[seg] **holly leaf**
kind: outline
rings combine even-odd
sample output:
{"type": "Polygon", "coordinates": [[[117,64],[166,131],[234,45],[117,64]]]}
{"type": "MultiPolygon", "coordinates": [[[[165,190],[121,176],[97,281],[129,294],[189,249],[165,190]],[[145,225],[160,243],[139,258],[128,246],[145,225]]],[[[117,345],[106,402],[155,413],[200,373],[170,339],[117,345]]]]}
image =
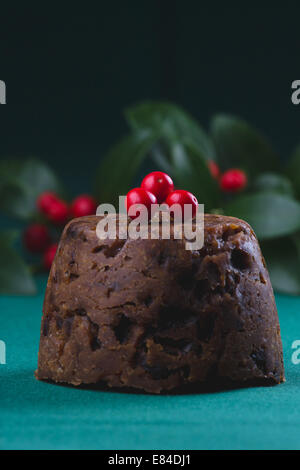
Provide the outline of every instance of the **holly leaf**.
{"type": "Polygon", "coordinates": [[[95,194],[97,199],[102,203],[110,203],[118,205],[118,195],[126,195],[130,188],[130,186],[138,169],[157,139],[157,135],[144,131],[138,131],[124,138],[110,149],[103,159],[97,172],[95,180],[95,194]]]}
{"type": "Polygon", "coordinates": [[[23,219],[28,219],[32,217],[36,211],[36,199],[43,191],[52,191],[62,195],[63,191],[62,186],[52,170],[43,162],[33,158],[24,160],[8,159],[3,160],[0,164],[0,210],[10,215],[23,219]]]}
{"type": "Polygon", "coordinates": [[[0,257],[1,261],[0,270],[0,294],[13,295],[32,295],[36,293],[36,287],[29,269],[13,247],[13,243],[17,237],[17,233],[12,231],[0,232],[0,257]]]}
{"type": "Polygon", "coordinates": [[[257,192],[259,191],[264,192],[270,192],[270,191],[285,195],[292,197],[294,196],[294,192],[292,183],[286,176],[275,173],[263,173],[257,177],[252,185],[252,189],[257,192]]]}
{"type": "Polygon", "coordinates": [[[212,177],[208,168],[207,162],[204,157],[199,148],[189,143],[182,144],[182,143],[175,140],[170,142],[170,152],[172,164],[172,174],[176,187],[190,191],[197,197],[199,203],[205,204],[205,211],[208,212],[219,205],[219,190],[215,180],[212,177]]]}
{"type": "Polygon", "coordinates": [[[281,239],[266,241],[261,244],[262,251],[266,259],[267,265],[269,271],[272,284],[274,289],[287,294],[300,295],[300,254],[293,239],[289,237],[281,238],[281,239]]]}
{"type": "Polygon", "coordinates": [[[214,117],[211,124],[211,130],[217,153],[217,159],[220,163],[222,169],[227,169],[236,167],[241,168],[247,172],[250,177],[265,171],[272,171],[277,169],[279,165],[279,161],[269,142],[257,131],[248,125],[245,121],[233,116],[224,114],[221,114],[214,117]]]}
{"type": "Polygon", "coordinates": [[[288,176],[291,180],[294,186],[296,193],[297,197],[300,198],[300,146],[298,146],[295,151],[294,151],[290,160],[287,166],[286,172],[288,176]]]}
{"type": "Polygon", "coordinates": [[[125,116],[131,129],[136,130],[143,130],[160,135],[163,140],[173,140],[175,139],[183,144],[188,142],[199,148],[205,160],[215,159],[215,152],[213,144],[211,140],[207,134],[196,121],[186,112],[179,107],[169,102],[163,102],[147,101],[138,104],[125,110],[125,116]]]}
{"type": "Polygon", "coordinates": [[[170,153],[165,142],[163,142],[161,138],[158,142],[154,144],[150,151],[150,156],[153,161],[158,168],[162,171],[166,172],[166,173],[171,175],[172,171],[173,171],[172,166],[171,158],[170,157],[170,153]]]}
{"type": "Polygon", "coordinates": [[[264,239],[280,237],[294,233],[300,230],[300,204],[295,200],[289,197],[275,193],[269,192],[263,192],[254,194],[241,196],[225,206],[225,213],[245,220],[250,224],[260,239],[264,239]]]}

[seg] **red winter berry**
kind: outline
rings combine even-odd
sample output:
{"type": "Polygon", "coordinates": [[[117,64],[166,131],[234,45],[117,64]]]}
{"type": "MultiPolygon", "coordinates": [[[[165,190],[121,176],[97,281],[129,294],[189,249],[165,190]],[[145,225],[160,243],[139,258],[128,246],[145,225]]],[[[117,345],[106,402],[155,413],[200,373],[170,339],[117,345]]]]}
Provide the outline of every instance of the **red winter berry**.
{"type": "MultiPolygon", "coordinates": [[[[139,204],[143,204],[146,208],[148,212],[148,216],[150,217],[151,213],[151,205],[157,203],[157,200],[155,196],[150,192],[142,188],[135,188],[131,190],[130,190],[127,195],[126,197],[125,204],[127,212],[129,213],[129,209],[134,205],[139,204]]],[[[133,214],[129,214],[131,218],[135,218],[135,217],[139,216],[140,212],[139,210],[135,215],[133,214]]]]}
{"type": "Polygon", "coordinates": [[[207,164],[210,171],[211,175],[214,179],[218,179],[220,176],[220,171],[219,167],[213,160],[209,160],[207,164]]]}
{"type": "Polygon", "coordinates": [[[145,189],[155,195],[159,204],[165,201],[167,197],[174,189],[174,185],[172,180],[169,175],[163,172],[159,171],[154,171],[156,172],[149,173],[143,180],[141,184],[141,188],[145,189]]]}
{"type": "Polygon", "coordinates": [[[235,192],[240,191],[246,187],[247,183],[247,177],[244,171],[239,169],[230,169],[225,172],[222,176],[220,182],[221,189],[225,192],[235,192]]]}
{"type": "Polygon", "coordinates": [[[55,201],[53,201],[49,208],[47,214],[48,219],[55,224],[64,224],[67,220],[69,212],[67,204],[63,201],[58,199],[55,201]]]}
{"type": "Polygon", "coordinates": [[[184,205],[190,204],[192,207],[192,213],[193,217],[195,215],[197,210],[198,202],[195,196],[191,193],[185,190],[176,190],[169,194],[169,195],[166,200],[166,203],[169,207],[175,204],[179,204],[181,207],[183,211],[184,209],[184,205]]]}
{"type": "Polygon", "coordinates": [[[47,215],[50,208],[52,204],[58,200],[58,198],[56,194],[52,192],[44,192],[38,197],[37,202],[37,206],[40,211],[41,212],[46,215],[47,215]]]}
{"type": "Polygon", "coordinates": [[[48,270],[50,270],[51,266],[55,256],[58,246],[58,244],[51,244],[47,249],[44,254],[43,261],[44,267],[48,270]]]}
{"type": "Polygon", "coordinates": [[[88,195],[81,195],[74,199],[74,200],[71,206],[71,212],[72,216],[76,218],[96,214],[97,204],[93,197],[92,197],[88,195]]]}
{"type": "Polygon", "coordinates": [[[33,253],[40,253],[44,251],[50,242],[50,238],[48,230],[44,225],[40,224],[33,224],[28,226],[24,232],[23,237],[23,243],[27,250],[33,253]]]}

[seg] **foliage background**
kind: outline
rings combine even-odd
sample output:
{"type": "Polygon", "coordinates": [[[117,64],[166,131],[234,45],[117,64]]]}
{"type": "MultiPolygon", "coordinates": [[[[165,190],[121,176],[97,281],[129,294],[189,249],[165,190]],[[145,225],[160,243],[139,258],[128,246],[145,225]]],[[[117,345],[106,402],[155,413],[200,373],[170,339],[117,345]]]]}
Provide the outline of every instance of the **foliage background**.
{"type": "MultiPolygon", "coordinates": [[[[7,105],[0,108],[0,158],[36,156],[49,164],[60,177],[72,195],[91,190],[91,177],[107,149],[128,130],[121,111],[134,103],[145,99],[166,100],[175,102],[190,112],[206,129],[214,113],[223,112],[240,116],[270,137],[271,142],[279,154],[283,166],[299,142],[299,118],[300,108],[291,104],[291,82],[300,77],[298,21],[300,6],[295,2],[287,2],[283,5],[238,4],[206,3],[194,1],[184,2],[180,0],[146,1],[100,2],[95,6],[63,3],[14,2],[1,5],[2,22],[0,36],[1,78],[7,85],[7,105]]],[[[1,217],[1,226],[14,227],[15,222],[1,217]]]]}

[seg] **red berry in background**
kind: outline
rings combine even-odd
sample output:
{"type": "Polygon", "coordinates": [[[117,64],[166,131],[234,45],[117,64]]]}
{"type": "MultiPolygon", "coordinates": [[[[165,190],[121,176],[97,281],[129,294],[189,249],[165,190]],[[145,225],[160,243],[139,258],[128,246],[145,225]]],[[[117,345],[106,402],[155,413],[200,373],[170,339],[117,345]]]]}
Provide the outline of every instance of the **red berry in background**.
{"type": "Polygon", "coordinates": [[[44,267],[48,270],[50,270],[51,266],[55,256],[58,246],[58,244],[53,244],[49,246],[45,252],[43,258],[43,263],[44,267]]]}
{"type": "Polygon", "coordinates": [[[47,215],[50,208],[52,204],[58,200],[58,198],[56,194],[52,192],[44,192],[38,197],[37,202],[37,206],[40,211],[41,212],[46,215],[47,215]]]}
{"type": "Polygon", "coordinates": [[[63,224],[67,221],[69,212],[67,204],[63,201],[58,199],[55,201],[53,201],[48,210],[47,215],[48,219],[55,224],[63,224]]]}
{"type": "Polygon", "coordinates": [[[192,205],[192,213],[193,217],[196,214],[198,203],[197,199],[193,194],[188,191],[184,190],[176,190],[171,193],[170,193],[165,202],[169,207],[173,205],[174,204],[179,204],[181,207],[183,212],[184,208],[184,205],[188,204],[192,205]]]}
{"type": "Polygon", "coordinates": [[[221,189],[225,192],[236,192],[240,191],[246,187],[247,183],[247,177],[244,171],[239,169],[230,169],[225,172],[222,176],[220,182],[221,189]]]}
{"type": "Polygon", "coordinates": [[[209,160],[207,164],[210,171],[211,175],[214,179],[219,179],[220,175],[220,171],[219,167],[213,160],[209,160]]]}
{"type": "Polygon", "coordinates": [[[169,175],[163,172],[159,171],[154,171],[156,172],[149,173],[143,180],[141,184],[141,188],[150,192],[155,195],[159,204],[165,201],[167,197],[174,189],[174,185],[172,180],[169,175]]]}
{"type": "Polygon", "coordinates": [[[50,236],[47,227],[41,224],[32,224],[27,227],[24,232],[23,237],[23,243],[27,250],[33,253],[40,253],[44,251],[50,242],[50,236]]]}
{"type": "MultiPolygon", "coordinates": [[[[157,200],[155,196],[150,192],[142,188],[135,188],[131,190],[130,190],[127,195],[126,197],[125,204],[127,212],[129,212],[129,210],[133,205],[138,204],[142,204],[147,208],[148,212],[148,216],[150,217],[151,213],[151,205],[157,203],[157,200]]],[[[131,219],[137,217],[140,213],[140,211],[137,211],[136,215],[130,215],[131,219]]]]}
{"type": "Polygon", "coordinates": [[[72,216],[76,218],[96,214],[97,204],[93,197],[92,197],[88,195],[81,195],[74,199],[74,200],[71,206],[71,212],[72,216]]]}

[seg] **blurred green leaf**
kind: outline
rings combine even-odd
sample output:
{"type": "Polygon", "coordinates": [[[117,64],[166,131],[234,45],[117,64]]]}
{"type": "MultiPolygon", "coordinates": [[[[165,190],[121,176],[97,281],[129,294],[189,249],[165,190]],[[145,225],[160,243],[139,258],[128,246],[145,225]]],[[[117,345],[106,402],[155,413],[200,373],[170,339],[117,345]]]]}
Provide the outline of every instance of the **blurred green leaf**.
{"type": "Polygon", "coordinates": [[[205,160],[215,159],[215,153],[213,144],[206,132],[201,127],[190,115],[179,107],[171,103],[165,102],[146,101],[138,104],[125,110],[125,116],[130,127],[134,130],[145,130],[160,135],[162,139],[175,139],[184,143],[189,142],[198,147],[202,154],[205,160]]]}
{"type": "Polygon", "coordinates": [[[125,114],[128,122],[132,130],[141,130],[159,136],[159,139],[151,149],[150,154],[154,161],[158,164],[159,168],[169,173],[174,179],[176,186],[189,190],[196,196],[201,203],[205,203],[206,211],[218,205],[218,190],[216,182],[213,180],[207,166],[207,160],[215,158],[214,148],[211,141],[207,135],[194,119],[180,108],[170,103],[162,102],[144,102],[126,110],[125,114]]]}
{"type": "Polygon", "coordinates": [[[257,131],[248,125],[245,121],[233,116],[224,114],[214,116],[211,125],[211,130],[217,153],[217,159],[223,169],[238,167],[244,169],[250,177],[264,171],[272,171],[277,169],[279,164],[278,158],[268,141],[257,131]]]}
{"type": "Polygon", "coordinates": [[[290,237],[283,238],[274,240],[266,241],[261,244],[262,251],[266,259],[267,265],[269,271],[272,284],[274,289],[280,292],[295,295],[300,295],[300,255],[294,242],[290,237]]]}
{"type": "Polygon", "coordinates": [[[294,186],[296,193],[297,197],[300,198],[300,146],[298,146],[295,151],[294,151],[290,160],[288,163],[286,171],[287,174],[291,180],[294,186]]]}
{"type": "Polygon", "coordinates": [[[250,224],[260,239],[274,238],[294,233],[300,229],[300,205],[297,201],[286,196],[274,193],[261,192],[256,194],[241,196],[237,198],[225,207],[225,213],[245,220],[250,224]]]}
{"type": "Polygon", "coordinates": [[[110,149],[103,159],[97,172],[95,182],[95,193],[97,200],[101,203],[112,203],[118,207],[118,199],[119,195],[126,195],[139,167],[148,154],[157,139],[157,135],[144,131],[138,131],[124,138],[110,149]]]}
{"type": "Polygon", "coordinates": [[[171,141],[170,150],[172,161],[172,166],[173,170],[172,174],[176,187],[190,191],[197,197],[199,203],[205,204],[205,211],[208,212],[220,204],[219,197],[219,191],[217,183],[212,177],[208,168],[207,163],[202,154],[199,148],[188,142],[184,145],[177,141],[171,141]]]}
{"type": "Polygon", "coordinates": [[[161,171],[163,171],[171,175],[172,171],[171,159],[170,158],[170,153],[165,143],[160,139],[158,142],[153,145],[150,151],[149,155],[153,161],[161,171]]]}
{"type": "Polygon", "coordinates": [[[293,187],[291,182],[286,176],[275,173],[263,173],[257,177],[252,186],[253,191],[266,191],[270,192],[270,191],[289,196],[294,197],[294,192],[293,187]]]}
{"type": "Polygon", "coordinates": [[[13,247],[13,243],[17,236],[16,232],[8,231],[0,232],[0,257],[1,261],[0,270],[0,294],[13,295],[32,295],[36,293],[36,287],[30,272],[28,268],[13,247]]]}
{"type": "Polygon", "coordinates": [[[54,173],[45,163],[33,158],[30,158],[25,160],[9,159],[2,160],[0,164],[0,210],[10,215],[23,219],[28,219],[32,217],[36,211],[36,199],[43,191],[53,191],[59,194],[63,192],[61,185],[54,173]]]}

